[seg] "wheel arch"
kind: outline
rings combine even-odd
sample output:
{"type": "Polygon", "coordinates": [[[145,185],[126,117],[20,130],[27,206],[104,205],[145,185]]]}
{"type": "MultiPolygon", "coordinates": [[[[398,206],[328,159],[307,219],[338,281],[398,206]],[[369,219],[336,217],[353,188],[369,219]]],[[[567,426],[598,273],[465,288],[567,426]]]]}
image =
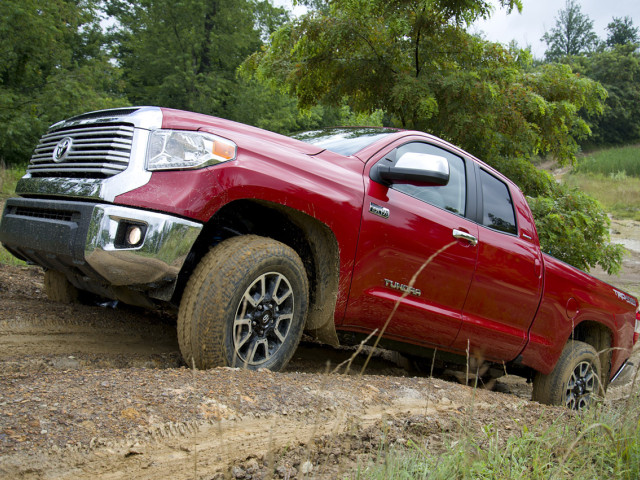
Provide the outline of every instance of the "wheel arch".
{"type": "Polygon", "coordinates": [[[588,320],[584,320],[575,326],[571,335],[571,339],[581,341],[594,347],[598,353],[601,365],[601,380],[605,389],[608,384],[611,376],[611,365],[613,341],[613,332],[606,326],[599,322],[588,320]]]}
{"type": "Polygon", "coordinates": [[[334,234],[327,225],[315,218],[287,206],[261,200],[245,200],[232,201],[223,207],[205,224],[180,273],[172,301],[176,306],[180,302],[186,283],[201,258],[214,246],[226,239],[234,236],[252,234],[272,238],[287,245],[296,251],[303,261],[309,282],[309,305],[305,328],[308,333],[323,342],[333,345],[339,345],[334,319],[339,280],[340,263],[338,242],[334,234]]]}

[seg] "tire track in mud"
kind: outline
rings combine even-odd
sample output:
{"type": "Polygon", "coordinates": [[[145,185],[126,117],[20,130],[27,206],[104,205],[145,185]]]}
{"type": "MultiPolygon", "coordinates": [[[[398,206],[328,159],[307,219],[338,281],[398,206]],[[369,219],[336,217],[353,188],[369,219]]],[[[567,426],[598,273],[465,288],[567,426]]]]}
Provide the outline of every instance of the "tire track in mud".
{"type": "MultiPolygon", "coordinates": [[[[165,425],[155,430],[144,440],[112,441],[86,449],[70,449],[52,452],[31,461],[26,469],[20,457],[6,456],[0,463],[0,471],[12,478],[60,478],[144,479],[169,478],[178,479],[211,478],[228,473],[231,465],[240,464],[248,459],[257,459],[264,469],[274,471],[283,450],[299,446],[306,448],[321,438],[324,449],[341,450],[344,435],[351,433],[357,436],[373,427],[382,437],[396,418],[419,418],[426,422],[441,417],[440,424],[449,423],[456,429],[454,418],[459,417],[472,408],[473,421],[479,425],[492,413],[495,406],[475,397],[471,389],[454,385],[442,386],[424,381],[421,389],[401,388],[391,394],[384,405],[377,404],[377,400],[358,410],[336,407],[319,412],[310,411],[292,416],[274,415],[259,418],[251,414],[230,419],[199,424],[195,422],[165,425]],[[439,392],[437,387],[456,396],[455,404],[445,395],[432,395],[427,392],[439,392]],[[421,391],[427,385],[427,391],[421,391]]],[[[309,460],[315,469],[313,478],[336,478],[334,469],[324,467],[307,449],[308,455],[303,455],[295,461],[299,465],[309,460]]],[[[524,401],[508,408],[518,420],[524,401]]],[[[540,419],[539,415],[529,410],[532,422],[540,419]]],[[[371,391],[378,390],[370,384],[371,391]]]]}
{"type": "MultiPolygon", "coordinates": [[[[37,268],[0,266],[0,478],[228,478],[235,467],[262,475],[301,478],[305,461],[313,464],[313,478],[335,478],[353,470],[363,456],[374,456],[381,444],[411,438],[414,426],[420,434],[414,440],[435,449],[442,447],[448,435],[481,431],[488,425],[505,432],[504,439],[522,426],[554,421],[567,412],[529,402],[530,388],[517,376],[500,380],[499,386],[512,395],[477,390],[441,380],[417,378],[385,357],[374,358],[365,377],[326,375],[328,359],[335,366],[353,354],[351,349],[337,350],[305,342],[296,353],[287,373],[249,372],[220,369],[195,373],[182,368],[173,318],[136,309],[56,304],[44,298],[41,272],[37,268]]],[[[638,251],[626,258],[622,277],[604,279],[632,291],[640,276],[638,251]]],[[[613,402],[629,393],[626,385],[609,389],[608,399],[613,402]]],[[[640,351],[637,347],[633,361],[640,364],[640,351]]]]}

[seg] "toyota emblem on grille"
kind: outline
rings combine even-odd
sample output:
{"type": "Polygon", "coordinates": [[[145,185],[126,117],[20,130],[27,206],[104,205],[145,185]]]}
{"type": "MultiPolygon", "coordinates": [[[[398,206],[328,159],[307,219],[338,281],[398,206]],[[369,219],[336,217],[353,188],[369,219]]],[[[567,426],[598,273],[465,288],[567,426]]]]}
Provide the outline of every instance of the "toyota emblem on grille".
{"type": "Polygon", "coordinates": [[[53,152],[53,162],[59,163],[63,161],[67,156],[71,149],[73,141],[71,137],[66,137],[58,142],[53,152]]]}

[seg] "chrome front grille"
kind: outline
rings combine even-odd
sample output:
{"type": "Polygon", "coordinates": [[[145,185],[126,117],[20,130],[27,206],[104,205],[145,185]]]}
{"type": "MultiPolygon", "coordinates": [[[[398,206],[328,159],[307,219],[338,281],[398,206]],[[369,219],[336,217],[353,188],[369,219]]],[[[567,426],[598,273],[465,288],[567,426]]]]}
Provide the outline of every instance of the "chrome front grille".
{"type": "Polygon", "coordinates": [[[107,178],[117,174],[126,169],[129,163],[134,132],[134,125],[127,123],[94,123],[67,127],[49,132],[43,136],[31,159],[27,172],[33,177],[103,178],[107,178]]]}

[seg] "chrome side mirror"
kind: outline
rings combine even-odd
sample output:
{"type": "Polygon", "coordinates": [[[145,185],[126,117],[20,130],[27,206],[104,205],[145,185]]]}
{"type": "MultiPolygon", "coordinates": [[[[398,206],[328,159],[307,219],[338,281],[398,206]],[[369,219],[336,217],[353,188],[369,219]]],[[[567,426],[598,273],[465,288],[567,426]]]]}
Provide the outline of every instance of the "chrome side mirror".
{"type": "Polygon", "coordinates": [[[380,162],[372,169],[371,178],[375,181],[386,184],[401,183],[405,183],[419,185],[444,185],[448,184],[450,174],[450,170],[448,160],[444,157],[430,154],[411,152],[407,152],[400,157],[393,166],[384,161],[380,162]]]}

